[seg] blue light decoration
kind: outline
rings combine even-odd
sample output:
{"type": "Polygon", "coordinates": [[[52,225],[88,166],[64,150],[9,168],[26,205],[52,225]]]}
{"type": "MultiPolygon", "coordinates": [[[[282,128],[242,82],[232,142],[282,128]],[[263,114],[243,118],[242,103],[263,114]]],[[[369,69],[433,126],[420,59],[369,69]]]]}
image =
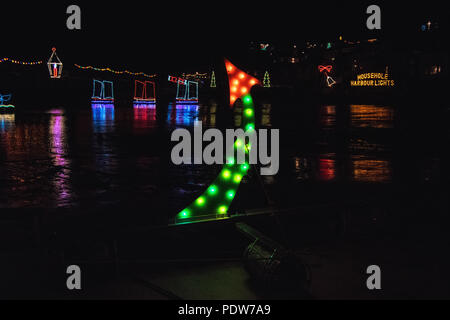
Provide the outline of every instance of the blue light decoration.
{"type": "Polygon", "coordinates": [[[140,104],[155,104],[156,102],[156,87],[155,82],[149,81],[141,82],[143,81],[135,80],[135,91],[134,102],[140,104]],[[138,88],[142,88],[141,92],[138,94],[138,88]]]}
{"type": "Polygon", "coordinates": [[[168,81],[172,82],[177,84],[177,89],[176,102],[180,104],[198,104],[199,92],[199,83],[192,81],[179,78],[171,76],[170,75],[168,81]]]}
{"type": "Polygon", "coordinates": [[[4,95],[0,94],[0,108],[9,109],[14,109],[15,107],[16,106],[9,104],[5,104],[11,100],[12,96],[11,94],[4,95]]]}
{"type": "Polygon", "coordinates": [[[187,103],[198,104],[198,91],[199,85],[197,82],[191,81],[186,81],[188,82],[184,84],[178,83],[177,94],[177,98],[176,96],[177,103],[187,103]],[[183,95],[183,90],[181,90],[182,86],[184,86],[184,93],[183,95]]]}
{"type": "Polygon", "coordinates": [[[101,81],[93,79],[93,93],[92,100],[95,101],[99,101],[105,103],[113,103],[114,101],[114,91],[113,82],[109,81],[101,81]],[[110,95],[106,95],[106,88],[110,88],[110,95]],[[96,90],[99,88],[101,90],[96,90]]]}

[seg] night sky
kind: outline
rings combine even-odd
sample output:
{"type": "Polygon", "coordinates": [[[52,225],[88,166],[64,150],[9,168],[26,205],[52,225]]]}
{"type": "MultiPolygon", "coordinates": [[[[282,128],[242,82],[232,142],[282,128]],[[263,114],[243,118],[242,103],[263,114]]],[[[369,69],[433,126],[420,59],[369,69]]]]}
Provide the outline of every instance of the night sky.
{"type": "Polygon", "coordinates": [[[387,36],[393,39],[412,39],[426,19],[439,20],[442,29],[446,28],[447,12],[441,5],[433,5],[428,1],[419,5],[415,2],[390,2],[386,4],[369,1],[343,4],[339,1],[315,1],[316,5],[302,1],[263,2],[259,1],[245,1],[223,2],[211,1],[206,3],[184,1],[180,4],[174,1],[159,1],[132,1],[117,2],[93,1],[88,2],[72,1],[62,1],[52,4],[41,2],[24,2],[2,5],[2,43],[0,47],[0,56],[26,60],[48,59],[52,47],[56,46],[63,62],[119,68],[127,68],[150,73],[165,70],[180,70],[187,71],[209,65],[214,59],[225,55],[232,58],[238,57],[251,40],[273,42],[302,42],[306,40],[335,39],[341,34],[348,39],[361,39],[376,36],[387,36]],[[379,4],[382,9],[382,31],[376,32],[366,30],[366,7],[371,4],[379,4]],[[70,31],[66,29],[66,7],[71,4],[78,4],[82,10],[82,31],[70,31]]]}

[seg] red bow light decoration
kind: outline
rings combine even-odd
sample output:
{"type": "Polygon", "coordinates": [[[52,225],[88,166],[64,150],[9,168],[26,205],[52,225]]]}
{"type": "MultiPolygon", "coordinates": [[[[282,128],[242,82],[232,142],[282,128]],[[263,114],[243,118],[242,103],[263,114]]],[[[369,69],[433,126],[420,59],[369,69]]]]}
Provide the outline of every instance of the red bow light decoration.
{"type": "Polygon", "coordinates": [[[330,73],[332,71],[333,67],[334,66],[329,65],[327,66],[319,65],[318,68],[320,72],[321,73],[325,71],[328,73],[330,73]]]}

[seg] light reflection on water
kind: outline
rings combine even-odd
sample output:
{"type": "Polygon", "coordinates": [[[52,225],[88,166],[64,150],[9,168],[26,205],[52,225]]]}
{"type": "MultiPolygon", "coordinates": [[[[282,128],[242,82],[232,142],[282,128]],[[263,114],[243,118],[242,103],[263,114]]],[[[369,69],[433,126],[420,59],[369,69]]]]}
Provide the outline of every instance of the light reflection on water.
{"type": "Polygon", "coordinates": [[[199,113],[199,109],[200,109],[199,105],[185,104],[177,104],[169,103],[168,110],[167,121],[170,125],[177,126],[189,127],[194,126],[194,122],[198,120],[199,113]]]}
{"type": "Polygon", "coordinates": [[[114,105],[97,103],[92,103],[92,114],[94,133],[101,133],[108,132],[114,126],[115,114],[115,110],[114,105]]]}
{"type": "Polygon", "coordinates": [[[320,155],[318,161],[318,180],[323,181],[331,181],[335,179],[336,177],[336,160],[331,157],[329,156],[331,155],[320,155]]]}
{"type": "MultiPolygon", "coordinates": [[[[170,130],[179,127],[192,128],[196,120],[201,119],[205,127],[216,127],[218,112],[218,105],[206,106],[171,104],[167,106],[153,105],[135,105],[131,108],[117,109],[114,105],[92,104],[91,109],[67,113],[63,110],[52,110],[46,113],[15,114],[0,114],[0,207],[47,207],[70,206],[86,198],[94,202],[115,202],[121,198],[138,196],[144,199],[158,188],[162,180],[169,179],[174,186],[171,197],[180,202],[189,202],[191,196],[206,186],[215,176],[215,168],[188,166],[178,167],[165,171],[161,170],[171,159],[166,153],[171,152],[153,144],[146,144],[150,139],[157,140],[155,128],[164,127],[170,130]],[[167,113],[158,113],[159,108],[167,109],[167,113]],[[158,122],[158,114],[164,114],[162,121],[158,122]],[[170,173],[170,177],[160,177],[170,173]]],[[[395,109],[389,106],[357,105],[325,105],[318,107],[319,122],[311,120],[314,130],[325,130],[332,139],[319,142],[313,135],[307,138],[312,147],[293,144],[294,151],[288,155],[282,153],[282,167],[289,179],[298,183],[313,182],[332,185],[340,182],[377,184],[394,182],[394,170],[398,164],[393,154],[393,133],[390,129],[394,129],[395,109]],[[335,130],[338,126],[348,135],[342,135],[335,130]]],[[[285,138],[293,142],[299,128],[287,128],[272,119],[273,105],[265,104],[260,106],[257,126],[280,128],[281,140],[286,129],[293,136],[285,138]]],[[[429,166],[434,170],[421,172],[417,176],[427,181],[434,179],[440,171],[441,161],[432,159],[429,166]]],[[[284,176],[264,177],[265,183],[285,185],[284,176]]],[[[235,117],[238,126],[242,118],[235,117]]]]}
{"type": "Polygon", "coordinates": [[[359,182],[366,182],[379,183],[390,182],[392,179],[392,169],[390,161],[386,160],[374,159],[360,159],[363,157],[356,157],[356,156],[352,158],[353,174],[353,180],[359,182]]]}
{"type": "Polygon", "coordinates": [[[49,113],[51,114],[49,127],[50,133],[50,137],[49,141],[50,145],[50,154],[55,170],[55,174],[53,179],[55,192],[57,199],[56,203],[57,207],[70,205],[72,194],[70,184],[71,169],[70,168],[71,162],[67,157],[67,146],[68,146],[65,126],[66,120],[62,110],[53,110],[49,113]]]}
{"type": "Polygon", "coordinates": [[[394,128],[394,111],[393,107],[386,106],[364,105],[350,105],[351,122],[351,126],[357,128],[394,128]]]}
{"type": "Polygon", "coordinates": [[[15,123],[15,114],[0,114],[0,133],[5,133],[9,131],[10,129],[14,127],[15,123]]]}
{"type": "Polygon", "coordinates": [[[320,124],[322,127],[329,128],[335,127],[336,123],[336,106],[332,105],[328,105],[324,106],[320,106],[320,124]]]}

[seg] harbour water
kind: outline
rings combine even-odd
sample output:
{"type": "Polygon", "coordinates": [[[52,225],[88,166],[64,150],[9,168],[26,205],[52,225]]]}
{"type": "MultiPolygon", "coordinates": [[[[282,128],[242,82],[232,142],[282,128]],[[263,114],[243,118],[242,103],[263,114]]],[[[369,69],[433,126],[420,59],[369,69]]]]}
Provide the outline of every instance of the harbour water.
{"type": "MultiPolygon", "coordinates": [[[[217,105],[159,105],[150,107],[142,105],[118,108],[111,105],[93,104],[76,109],[54,108],[42,110],[19,110],[15,113],[0,114],[0,208],[87,208],[91,209],[139,207],[142,215],[152,216],[158,224],[170,219],[204,191],[220,170],[219,166],[173,165],[170,160],[171,143],[170,134],[176,127],[193,128],[194,121],[201,120],[205,128],[221,126],[222,116],[217,105]]],[[[280,171],[278,175],[263,177],[263,187],[253,175],[246,179],[236,200],[235,211],[266,207],[265,189],[269,198],[279,207],[338,201],[374,203],[392,197],[392,192],[427,185],[447,183],[448,176],[446,148],[450,135],[448,110],[439,110],[427,118],[420,117],[420,106],[342,104],[338,105],[306,105],[299,102],[280,105],[261,103],[257,106],[257,126],[281,129],[280,171]],[[371,197],[376,188],[376,198],[371,197]]],[[[235,125],[239,125],[240,117],[235,115],[235,125]]]]}

